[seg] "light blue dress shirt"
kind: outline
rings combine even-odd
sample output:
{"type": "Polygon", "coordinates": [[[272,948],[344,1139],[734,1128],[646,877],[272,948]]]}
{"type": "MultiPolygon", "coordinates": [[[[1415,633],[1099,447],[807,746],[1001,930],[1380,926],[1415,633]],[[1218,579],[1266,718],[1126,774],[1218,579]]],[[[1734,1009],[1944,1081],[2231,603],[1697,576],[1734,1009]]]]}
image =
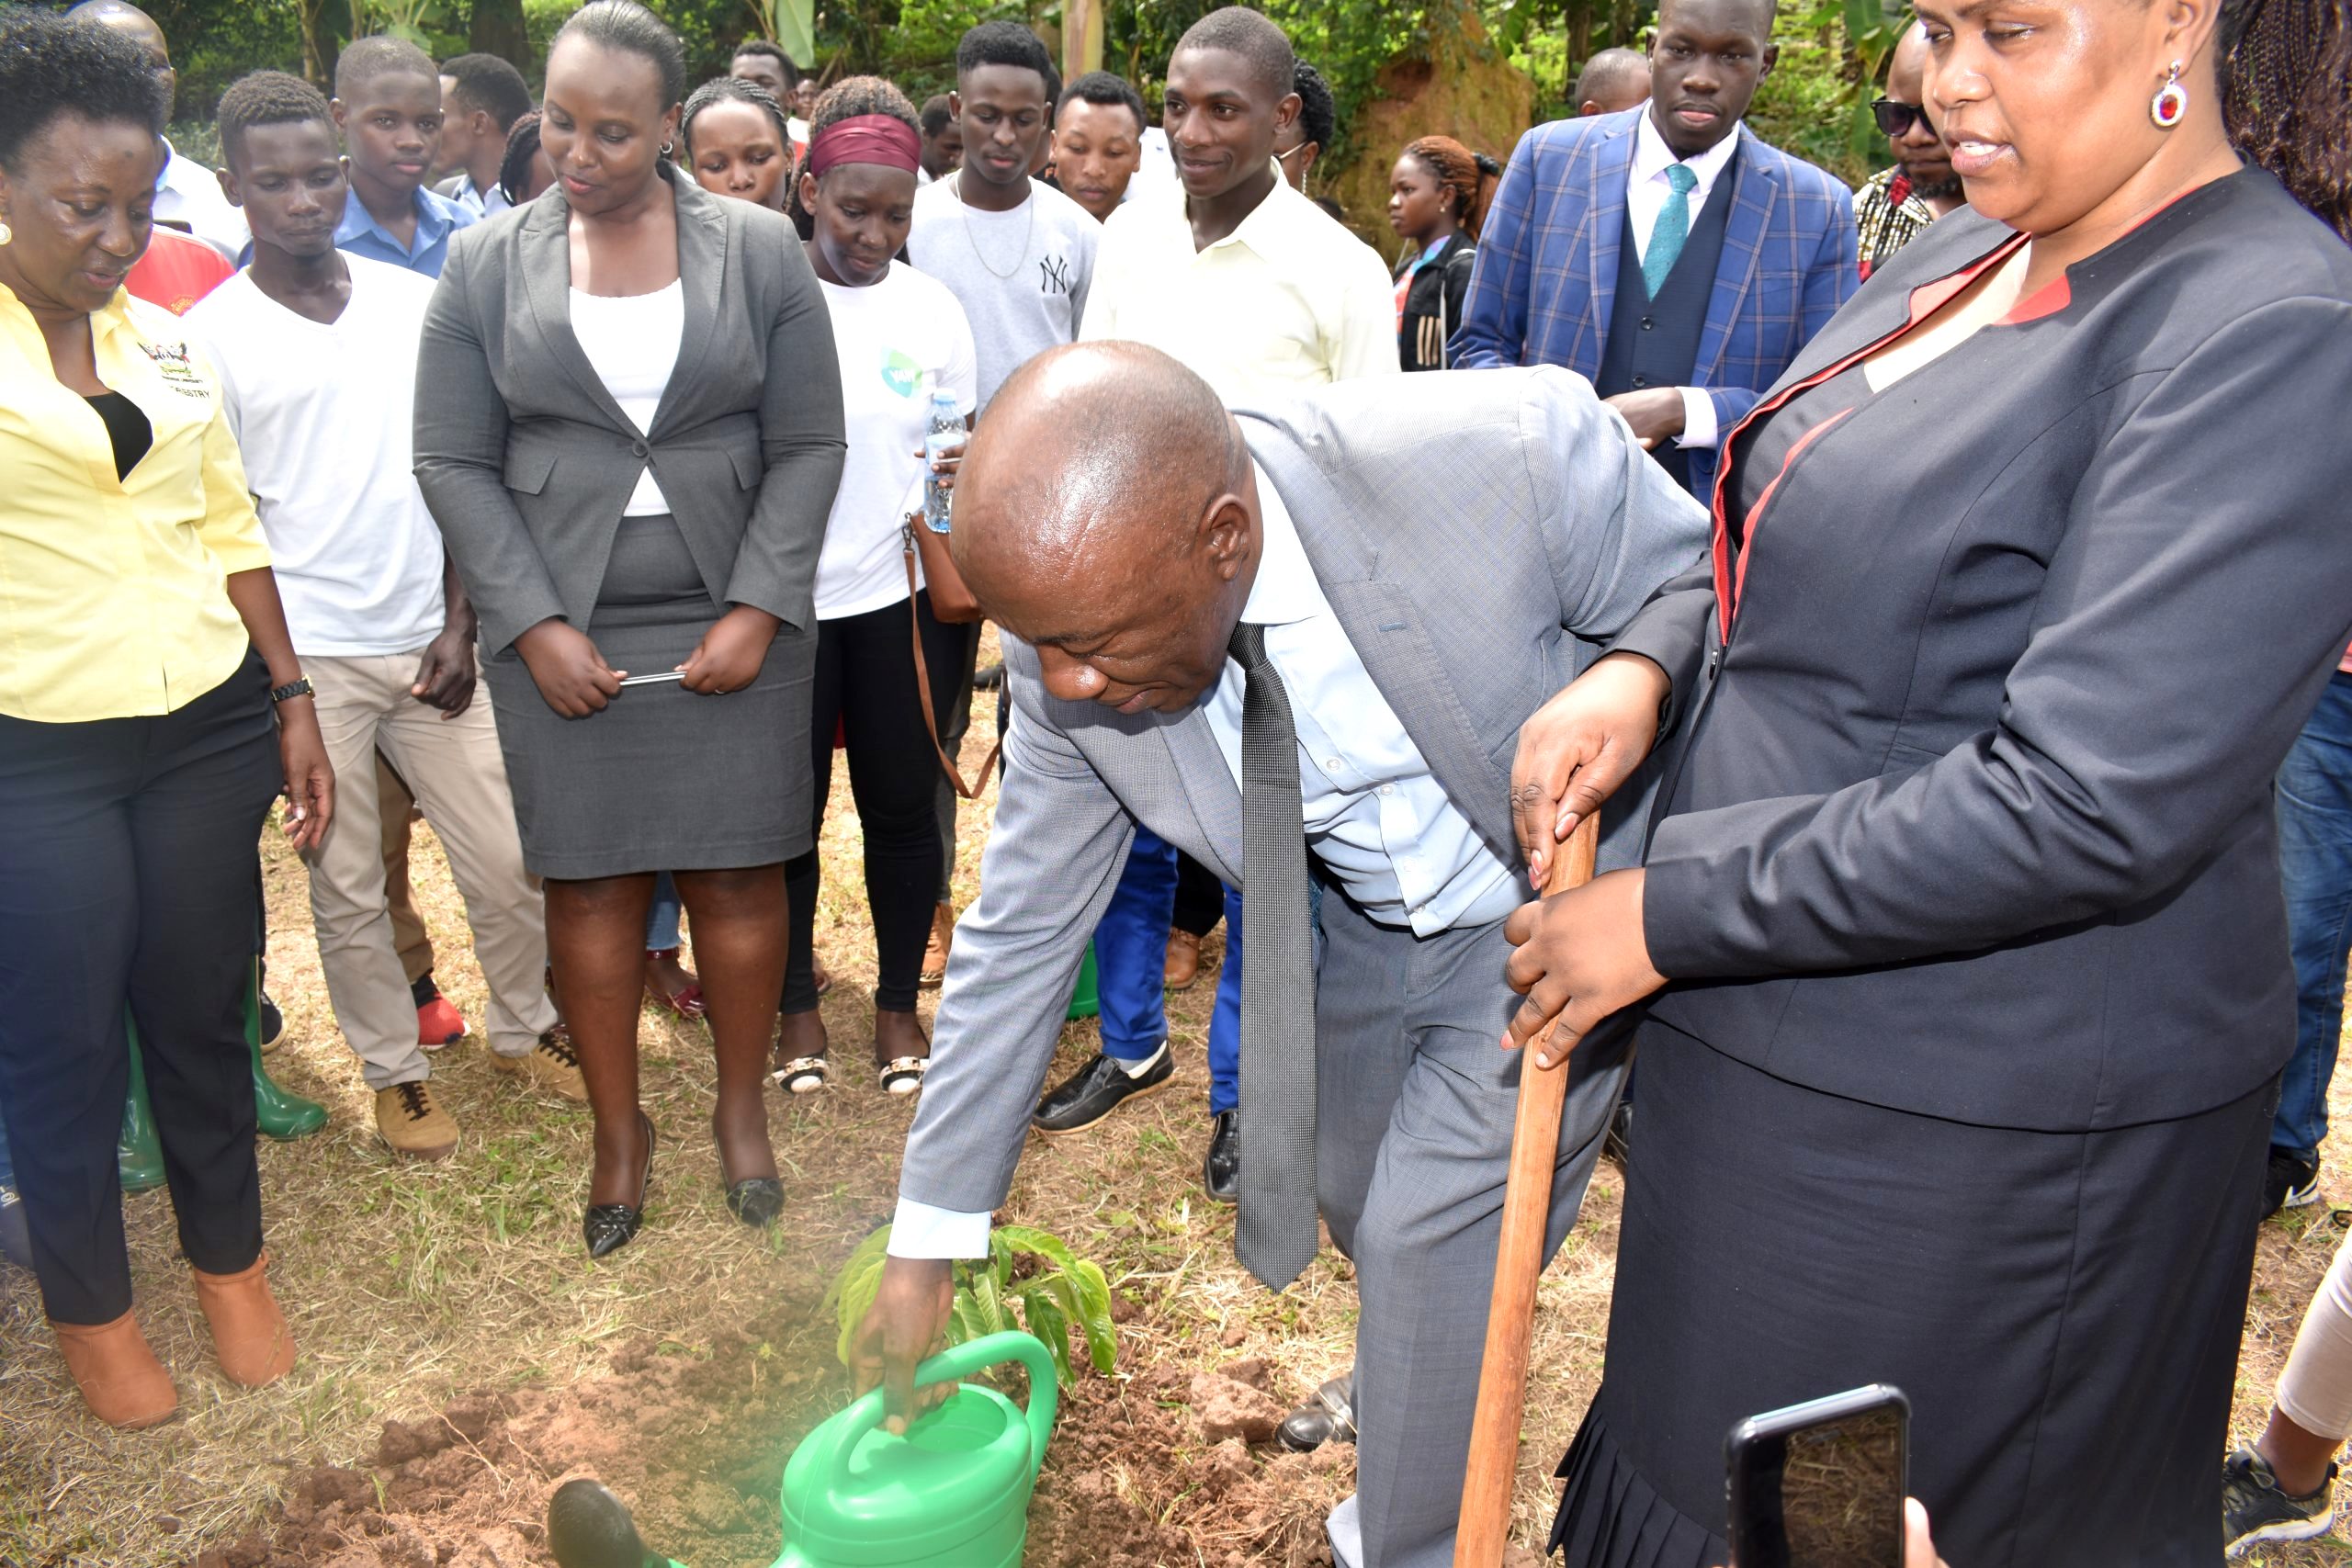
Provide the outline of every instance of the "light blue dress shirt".
{"type": "Polygon", "coordinates": [[[486,190],[476,187],[469,175],[462,180],[458,190],[450,199],[458,207],[479,220],[506,209],[512,205],[500,186],[494,183],[486,190]]]}
{"type": "Polygon", "coordinates": [[[334,240],[339,249],[437,278],[447,260],[449,235],[480,220],[478,215],[423,187],[414,192],[417,219],[413,243],[405,246],[371,216],[355,190],[349,197],[334,240]]]}
{"type": "MultiPolygon", "coordinates": [[[[1359,908],[1378,923],[1409,928],[1421,936],[1501,919],[1526,898],[1513,872],[1487,846],[1446,794],[1349,640],[1317,581],[1282,498],[1261,468],[1255,471],[1261,511],[1261,557],[1241,620],[1267,626],[1266,649],[1288,695],[1298,737],[1303,818],[1310,849],[1359,908]]],[[[900,1197],[888,1250],[896,1257],[943,1258],[980,1257],[987,1253],[989,1214],[948,1211],[900,1197]]],[[[1246,677],[1238,662],[1229,659],[1223,679],[1204,700],[1204,715],[1238,786],[1241,778],[1241,724],[1246,677]]]]}

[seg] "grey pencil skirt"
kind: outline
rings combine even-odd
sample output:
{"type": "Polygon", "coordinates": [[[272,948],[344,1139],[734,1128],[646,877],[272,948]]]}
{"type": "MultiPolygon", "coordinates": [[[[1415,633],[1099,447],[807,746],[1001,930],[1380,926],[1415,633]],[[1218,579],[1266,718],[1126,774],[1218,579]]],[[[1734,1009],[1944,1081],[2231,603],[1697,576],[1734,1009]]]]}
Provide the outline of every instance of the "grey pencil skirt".
{"type": "MultiPolygon", "coordinates": [[[[544,878],[585,879],[642,872],[739,868],[779,863],[806,852],[813,844],[809,730],[816,637],[787,626],[780,628],[756,682],[741,691],[716,696],[695,694],[673,682],[626,688],[602,711],[582,719],[565,719],[547,705],[519,655],[510,648],[492,656],[485,668],[528,871],[544,878]]],[[[623,519],[587,632],[610,667],[634,674],[670,671],[684,660],[719,614],[672,517],[662,515],[623,519]]]]}

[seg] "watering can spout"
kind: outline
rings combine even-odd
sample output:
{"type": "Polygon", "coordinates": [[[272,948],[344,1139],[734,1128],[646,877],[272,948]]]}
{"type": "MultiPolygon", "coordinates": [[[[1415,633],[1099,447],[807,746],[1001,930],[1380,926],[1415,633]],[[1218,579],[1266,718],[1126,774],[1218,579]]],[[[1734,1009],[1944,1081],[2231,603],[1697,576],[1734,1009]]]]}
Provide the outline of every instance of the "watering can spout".
{"type": "Polygon", "coordinates": [[[560,1568],[665,1568],[668,1560],[645,1548],[627,1505],[608,1488],[591,1479],[575,1479],[560,1486],[549,1502],[548,1519],[548,1545],[560,1568]]]}

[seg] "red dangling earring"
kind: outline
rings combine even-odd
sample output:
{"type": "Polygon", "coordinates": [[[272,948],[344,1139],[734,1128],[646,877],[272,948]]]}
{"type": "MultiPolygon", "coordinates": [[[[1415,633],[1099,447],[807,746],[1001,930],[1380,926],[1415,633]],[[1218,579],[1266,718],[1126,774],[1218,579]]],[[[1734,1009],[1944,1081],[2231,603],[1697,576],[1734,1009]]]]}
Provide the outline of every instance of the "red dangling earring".
{"type": "Polygon", "coordinates": [[[2151,118],[2158,128],[2167,130],[2175,128],[2185,116],[2188,104],[2188,93],[2179,84],[2182,63],[2176,61],[2170,63],[2167,81],[2155,96],[2151,106],[2151,118]]]}

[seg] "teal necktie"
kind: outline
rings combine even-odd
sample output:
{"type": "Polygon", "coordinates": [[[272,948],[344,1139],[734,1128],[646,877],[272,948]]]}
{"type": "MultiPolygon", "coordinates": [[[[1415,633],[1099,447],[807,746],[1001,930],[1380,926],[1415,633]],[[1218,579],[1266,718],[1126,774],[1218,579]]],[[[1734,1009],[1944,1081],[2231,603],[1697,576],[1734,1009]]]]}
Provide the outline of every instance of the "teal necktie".
{"type": "Polygon", "coordinates": [[[1648,293],[1654,299],[1665,284],[1688,239],[1690,225],[1690,194],[1697,185],[1697,176],[1687,164],[1677,162],[1665,171],[1673,189],[1657,218],[1642,263],[1642,272],[1648,293]]]}

